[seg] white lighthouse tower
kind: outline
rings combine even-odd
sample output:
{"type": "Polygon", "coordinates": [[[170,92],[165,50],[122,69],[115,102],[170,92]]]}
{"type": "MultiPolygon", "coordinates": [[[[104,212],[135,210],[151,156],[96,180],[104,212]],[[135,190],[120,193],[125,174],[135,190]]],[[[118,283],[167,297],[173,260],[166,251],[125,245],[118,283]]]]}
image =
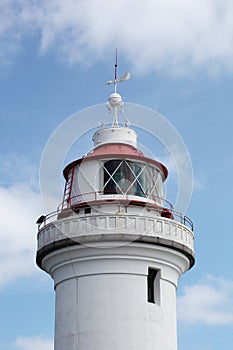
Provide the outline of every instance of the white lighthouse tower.
{"type": "Polygon", "coordinates": [[[107,83],[114,83],[114,92],[109,98],[107,105],[113,116],[113,124],[107,127],[101,125],[93,135],[94,149],[84,157],[76,160],[65,167],[64,176],[66,181],[63,200],[55,216],[48,220],[48,216],[39,219],[37,265],[53,277],[56,296],[55,334],[55,350],[177,350],[176,310],[176,296],[177,282],[180,276],[194,265],[194,239],[191,221],[187,218],[177,214],[164,198],[163,184],[168,174],[166,167],[158,161],[147,157],[137,148],[137,133],[126,125],[120,125],[118,121],[118,113],[123,107],[122,97],[116,92],[117,82],[127,80],[129,73],[117,81],[116,66],[114,80],[107,83]]]}

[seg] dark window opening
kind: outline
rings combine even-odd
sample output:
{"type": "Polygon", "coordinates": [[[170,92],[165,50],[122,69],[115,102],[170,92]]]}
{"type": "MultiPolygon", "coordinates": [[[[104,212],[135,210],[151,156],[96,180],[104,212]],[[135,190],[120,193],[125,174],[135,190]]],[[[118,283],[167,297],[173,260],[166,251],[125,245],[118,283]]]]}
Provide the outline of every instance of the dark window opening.
{"type": "Polygon", "coordinates": [[[147,297],[147,301],[151,303],[155,303],[159,304],[160,300],[160,291],[159,282],[160,276],[159,271],[151,268],[148,269],[147,284],[147,290],[148,294],[147,297]]]}
{"type": "Polygon", "coordinates": [[[84,211],[85,214],[90,214],[91,212],[91,208],[89,207],[87,208],[85,208],[84,211]]]}

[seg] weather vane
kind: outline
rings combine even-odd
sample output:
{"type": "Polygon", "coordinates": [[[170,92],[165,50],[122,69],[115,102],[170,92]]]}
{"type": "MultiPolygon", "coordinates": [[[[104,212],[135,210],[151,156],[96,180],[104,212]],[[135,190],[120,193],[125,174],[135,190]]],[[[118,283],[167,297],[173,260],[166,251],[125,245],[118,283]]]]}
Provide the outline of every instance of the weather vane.
{"type": "Polygon", "coordinates": [[[105,84],[109,85],[114,84],[114,93],[111,94],[106,105],[108,109],[109,113],[111,113],[113,108],[113,117],[114,115],[112,127],[117,127],[119,126],[117,116],[118,107],[121,114],[122,112],[123,114],[123,102],[121,96],[117,92],[117,84],[121,82],[128,81],[131,75],[128,71],[123,76],[118,79],[117,77],[118,59],[117,52],[117,48],[116,50],[116,56],[114,74],[114,80],[110,80],[105,83],[105,84]]]}

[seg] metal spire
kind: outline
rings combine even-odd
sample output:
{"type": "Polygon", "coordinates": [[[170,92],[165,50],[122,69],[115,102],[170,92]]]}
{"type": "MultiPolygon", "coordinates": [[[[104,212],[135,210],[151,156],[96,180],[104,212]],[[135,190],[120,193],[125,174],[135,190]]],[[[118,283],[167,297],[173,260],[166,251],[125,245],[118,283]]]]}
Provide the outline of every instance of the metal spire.
{"type": "Polygon", "coordinates": [[[117,113],[119,107],[120,113],[123,113],[123,104],[122,97],[117,92],[117,83],[121,82],[126,81],[130,78],[131,74],[127,72],[121,77],[117,80],[117,75],[118,61],[117,48],[116,50],[116,54],[114,72],[114,80],[110,80],[105,83],[109,85],[114,84],[114,93],[111,94],[106,105],[108,109],[109,113],[111,113],[113,109],[113,121],[112,125],[113,127],[117,127],[119,126],[118,121],[118,117],[117,113]]]}
{"type": "Polygon", "coordinates": [[[115,64],[115,68],[114,83],[114,91],[116,94],[116,88],[117,82],[116,84],[117,78],[117,72],[118,62],[117,58],[118,58],[117,54],[117,50],[116,48],[116,53],[115,64]]]}

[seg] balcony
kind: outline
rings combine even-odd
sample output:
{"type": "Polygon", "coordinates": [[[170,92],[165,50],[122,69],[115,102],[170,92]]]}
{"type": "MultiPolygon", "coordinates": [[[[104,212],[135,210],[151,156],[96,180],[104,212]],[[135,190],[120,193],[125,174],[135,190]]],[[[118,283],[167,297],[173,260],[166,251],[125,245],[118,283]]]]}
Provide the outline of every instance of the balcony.
{"type": "Polygon", "coordinates": [[[178,221],[173,218],[169,218],[158,215],[151,216],[144,212],[139,215],[134,215],[127,213],[105,214],[97,214],[93,212],[86,214],[81,213],[77,214],[70,208],[59,212],[60,217],[57,221],[57,212],[52,213],[46,217],[43,224],[39,227],[38,236],[38,256],[42,259],[44,255],[56,249],[64,248],[69,245],[80,244],[90,245],[94,242],[99,242],[103,245],[110,242],[121,245],[133,242],[139,242],[164,246],[179,251],[188,257],[190,261],[190,266],[194,265],[194,235],[191,227],[186,226],[185,223],[190,225],[191,221],[187,217],[177,216],[177,213],[173,212],[177,217],[178,221]],[[64,215],[66,211],[68,215],[64,215]]]}

